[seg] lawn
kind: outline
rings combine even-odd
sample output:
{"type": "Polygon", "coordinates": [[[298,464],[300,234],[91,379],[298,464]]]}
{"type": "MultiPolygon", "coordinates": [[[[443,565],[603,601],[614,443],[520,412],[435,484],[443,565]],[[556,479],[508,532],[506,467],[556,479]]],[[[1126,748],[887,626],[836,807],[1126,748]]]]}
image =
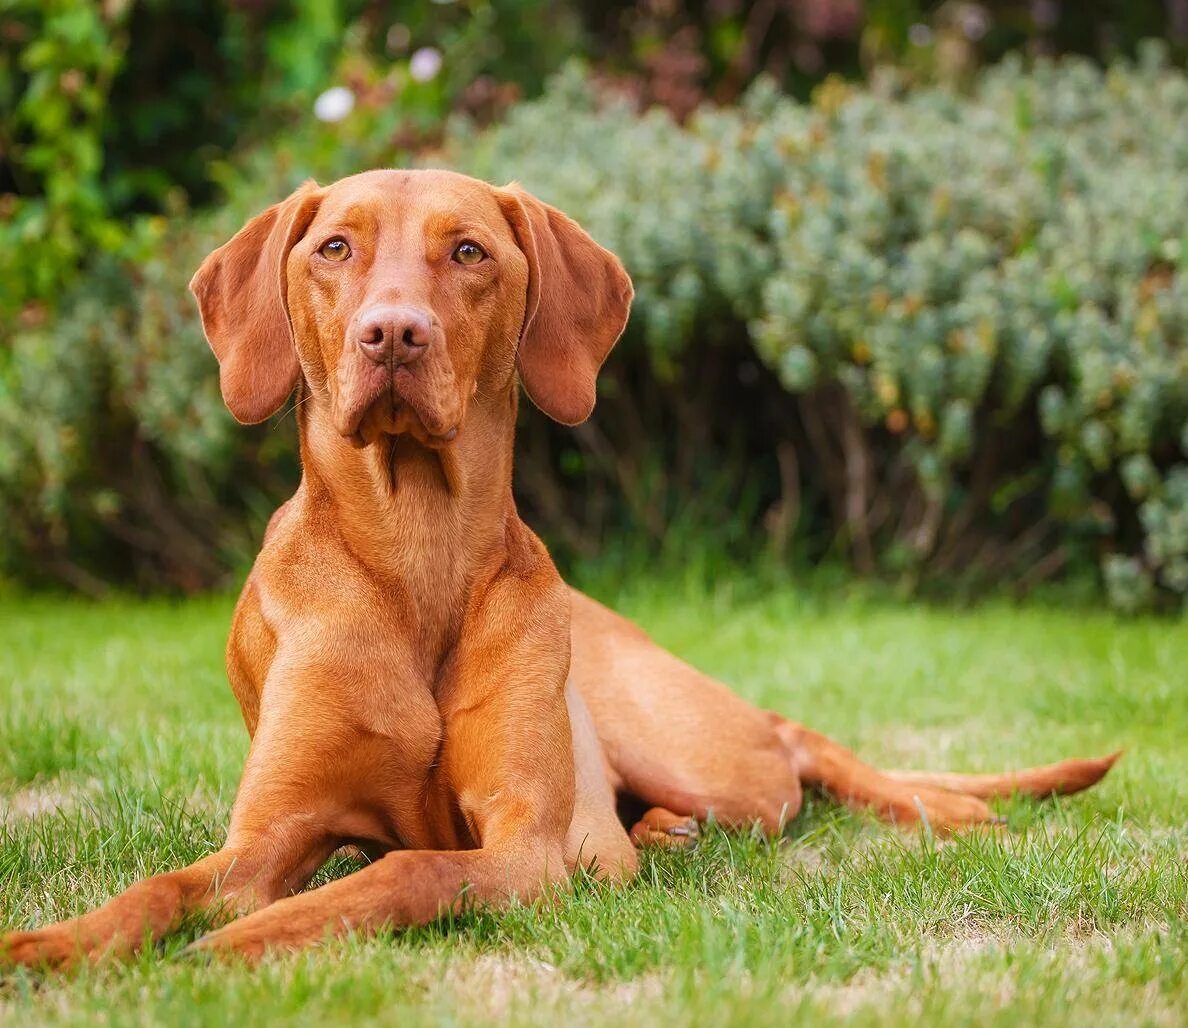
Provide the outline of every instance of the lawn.
{"type": "MultiPolygon", "coordinates": [[[[0,973],[0,1023],[490,1023],[777,1024],[842,1019],[864,1024],[1184,1024],[1188,1001],[1188,622],[1122,619],[1084,609],[993,603],[968,612],[792,589],[700,589],[650,579],[607,598],[678,653],[760,702],[834,735],[880,764],[981,769],[1126,748],[1127,756],[1097,790],[1056,803],[1005,802],[1010,831],[940,840],[888,828],[814,800],[778,841],[709,829],[694,853],[649,854],[637,883],[618,892],[585,882],[555,903],[488,913],[381,939],[348,940],[251,968],[182,959],[177,951],[200,927],[131,963],[62,977],[0,973]]],[[[222,673],[222,651],[232,600],[219,597],[181,603],[8,598],[0,601],[0,927],[23,927],[80,912],[144,875],[186,863],[220,844],[247,738],[222,673]]]]}

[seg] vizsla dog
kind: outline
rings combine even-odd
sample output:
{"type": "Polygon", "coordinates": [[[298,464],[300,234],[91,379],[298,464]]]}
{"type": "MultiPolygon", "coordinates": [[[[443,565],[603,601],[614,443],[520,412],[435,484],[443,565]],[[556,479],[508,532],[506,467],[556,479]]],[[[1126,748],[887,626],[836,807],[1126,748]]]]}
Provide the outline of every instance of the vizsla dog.
{"type": "Polygon", "coordinates": [[[518,380],[541,411],[567,425],[585,420],[594,407],[596,374],[626,324],[633,287],[620,263],[563,214],[523,192],[439,171],[374,171],[321,188],[311,183],[255,218],[204,262],[192,281],[227,405],[241,423],[259,422],[278,410],[296,387],[303,477],[295,495],[275,514],[235,611],[226,665],[252,741],[224,848],[186,868],[147,878],[85,917],[0,939],[0,963],[56,966],[134,951],[199,911],[240,914],[193,945],[255,958],[270,948],[293,949],[335,934],[423,924],[471,900],[488,904],[535,897],[583,867],[614,881],[635,873],[639,843],[688,841],[701,818],[778,832],[798,812],[805,784],[900,824],[926,817],[937,830],[993,821],[987,797],[1075,792],[1099,781],[1116,759],[1078,760],[996,776],[887,772],[865,765],[839,745],[775,713],[759,710],[654,645],[641,630],[563,584],[542,542],[519,520],[511,492],[518,380]],[[334,850],[349,844],[371,857],[369,865],[320,889],[301,891],[334,850]],[[625,827],[618,810],[634,807],[639,820],[625,827]]]}

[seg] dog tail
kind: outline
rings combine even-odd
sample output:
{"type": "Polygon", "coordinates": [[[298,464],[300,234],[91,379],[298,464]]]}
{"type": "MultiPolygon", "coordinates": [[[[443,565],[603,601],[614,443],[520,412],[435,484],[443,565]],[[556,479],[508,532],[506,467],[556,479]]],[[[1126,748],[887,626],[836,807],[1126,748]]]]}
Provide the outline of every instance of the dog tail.
{"type": "Polygon", "coordinates": [[[1087,759],[1068,759],[1048,765],[999,773],[979,774],[901,770],[884,770],[884,775],[903,784],[941,789],[983,799],[1007,797],[1015,794],[1039,798],[1076,793],[1094,785],[1104,777],[1122,755],[1120,750],[1103,757],[1087,759]]]}

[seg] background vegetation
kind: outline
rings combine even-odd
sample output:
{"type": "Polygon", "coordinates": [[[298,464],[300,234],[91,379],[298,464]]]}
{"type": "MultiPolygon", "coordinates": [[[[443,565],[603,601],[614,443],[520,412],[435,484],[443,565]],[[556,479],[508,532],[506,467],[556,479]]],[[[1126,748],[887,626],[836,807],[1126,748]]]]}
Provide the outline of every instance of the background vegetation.
{"type": "Polygon", "coordinates": [[[0,16],[0,574],[100,591],[110,582],[195,591],[228,580],[249,560],[265,517],[296,481],[293,430],[284,415],[251,432],[230,423],[185,284],[202,255],[309,174],[326,181],[371,165],[446,164],[497,180],[515,178],[575,215],[625,258],[640,291],[635,317],[602,385],[599,414],[575,433],[524,411],[517,482],[524,508],[565,564],[686,553],[692,541],[727,556],[800,566],[826,560],[915,587],[977,589],[1003,580],[1022,590],[1054,577],[1104,582],[1118,606],[1181,605],[1188,594],[1188,294],[1181,268],[1186,239],[1183,37],[1188,21],[1179,4],[915,3],[909,0],[599,4],[542,0],[432,4],[7,0],[0,16]]]}

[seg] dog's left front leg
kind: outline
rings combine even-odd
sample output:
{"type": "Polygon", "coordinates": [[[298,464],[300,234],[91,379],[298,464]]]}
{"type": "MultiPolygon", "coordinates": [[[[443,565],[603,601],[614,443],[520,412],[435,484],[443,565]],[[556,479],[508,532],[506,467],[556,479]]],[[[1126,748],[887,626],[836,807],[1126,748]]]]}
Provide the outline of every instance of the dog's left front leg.
{"type": "Polygon", "coordinates": [[[293,950],[352,930],[370,934],[386,927],[398,928],[426,924],[449,912],[458,912],[472,901],[482,905],[498,905],[515,897],[531,901],[550,883],[565,880],[561,845],[547,846],[543,840],[526,837],[469,851],[394,851],[360,871],[315,890],[282,900],[197,940],[189,949],[232,953],[253,961],[269,950],[293,950]]]}

